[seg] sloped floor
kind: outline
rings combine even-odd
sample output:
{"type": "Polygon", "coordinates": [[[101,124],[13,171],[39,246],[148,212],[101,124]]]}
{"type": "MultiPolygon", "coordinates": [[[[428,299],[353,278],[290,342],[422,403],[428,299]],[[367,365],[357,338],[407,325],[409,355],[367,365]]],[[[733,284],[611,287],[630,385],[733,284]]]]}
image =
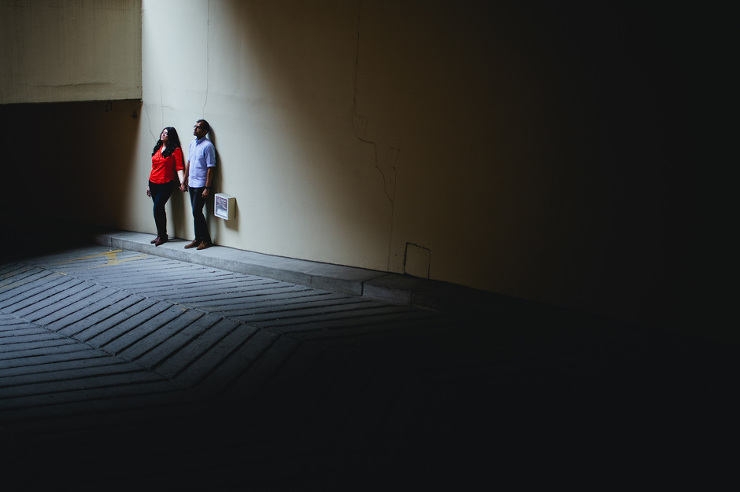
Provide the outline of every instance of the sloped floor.
{"type": "Polygon", "coordinates": [[[654,331],[524,302],[452,313],[399,305],[135,251],[94,245],[73,245],[65,249],[0,263],[0,469],[3,490],[462,490],[527,488],[531,484],[601,489],[605,486],[724,481],[735,460],[721,448],[734,442],[737,416],[734,396],[738,366],[736,347],[654,331]]]}

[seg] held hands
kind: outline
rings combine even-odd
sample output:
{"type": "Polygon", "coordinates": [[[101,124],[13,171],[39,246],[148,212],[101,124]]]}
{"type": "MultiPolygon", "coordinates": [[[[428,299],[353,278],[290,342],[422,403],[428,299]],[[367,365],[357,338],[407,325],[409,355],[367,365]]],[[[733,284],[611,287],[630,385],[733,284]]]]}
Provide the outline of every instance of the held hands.
{"type": "MultiPolygon", "coordinates": [[[[188,190],[188,186],[184,182],[180,184],[179,189],[183,192],[187,192],[188,190]]],[[[210,192],[209,193],[209,188],[204,188],[202,194],[202,198],[206,198],[209,196],[210,192]]],[[[150,196],[150,193],[148,189],[147,192],[148,196],[150,196]]]]}

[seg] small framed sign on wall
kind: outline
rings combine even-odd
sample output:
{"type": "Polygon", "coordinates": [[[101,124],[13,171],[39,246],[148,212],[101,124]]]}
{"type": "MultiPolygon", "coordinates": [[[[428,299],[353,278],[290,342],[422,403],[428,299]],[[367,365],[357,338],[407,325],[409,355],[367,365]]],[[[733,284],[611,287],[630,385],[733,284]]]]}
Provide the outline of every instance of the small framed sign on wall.
{"type": "Polygon", "coordinates": [[[215,207],[214,215],[220,218],[224,219],[229,220],[234,218],[235,208],[235,197],[222,193],[216,193],[214,202],[215,204],[214,209],[215,207]]]}

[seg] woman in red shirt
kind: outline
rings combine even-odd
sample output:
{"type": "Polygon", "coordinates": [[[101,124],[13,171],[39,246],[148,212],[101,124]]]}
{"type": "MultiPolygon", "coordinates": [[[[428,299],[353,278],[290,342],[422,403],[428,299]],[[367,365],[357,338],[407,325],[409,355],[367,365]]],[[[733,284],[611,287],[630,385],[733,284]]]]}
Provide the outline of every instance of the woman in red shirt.
{"type": "Polygon", "coordinates": [[[157,237],[151,243],[158,246],[168,241],[167,228],[167,222],[165,206],[175,187],[181,186],[184,182],[184,172],[183,155],[179,138],[176,129],[172,127],[167,127],[162,130],[159,139],[153,148],[152,157],[152,165],[147,192],[154,202],[153,209],[154,218],[157,230],[157,237]]]}

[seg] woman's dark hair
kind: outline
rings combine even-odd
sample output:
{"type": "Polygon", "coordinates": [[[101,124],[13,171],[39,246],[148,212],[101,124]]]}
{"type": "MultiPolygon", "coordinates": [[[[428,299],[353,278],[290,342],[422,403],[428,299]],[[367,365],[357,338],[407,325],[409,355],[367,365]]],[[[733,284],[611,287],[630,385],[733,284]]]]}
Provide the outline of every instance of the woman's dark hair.
{"type": "MultiPolygon", "coordinates": [[[[175,128],[173,127],[166,127],[161,131],[168,130],[168,144],[162,152],[163,157],[169,157],[173,153],[176,148],[181,147],[179,137],[175,128]]],[[[152,154],[153,156],[162,145],[161,137],[155,145],[152,154]]],[[[160,138],[162,133],[160,132],[160,138]]]]}

